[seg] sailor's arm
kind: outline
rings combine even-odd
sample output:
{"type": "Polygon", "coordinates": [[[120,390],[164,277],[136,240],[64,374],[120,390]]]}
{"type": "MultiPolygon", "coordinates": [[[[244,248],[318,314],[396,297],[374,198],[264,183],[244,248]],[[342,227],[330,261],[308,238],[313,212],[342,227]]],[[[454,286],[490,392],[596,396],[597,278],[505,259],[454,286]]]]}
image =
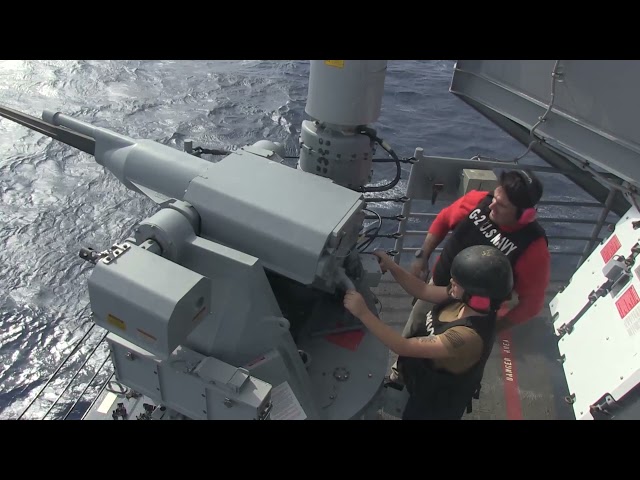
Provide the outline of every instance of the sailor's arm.
{"type": "Polygon", "coordinates": [[[459,222],[465,218],[487,193],[479,191],[473,190],[458,199],[449,206],[442,209],[435,218],[430,227],[422,246],[420,257],[411,263],[410,272],[414,275],[419,277],[421,272],[426,272],[428,268],[429,259],[431,255],[446,236],[459,222]]]}
{"type": "Polygon", "coordinates": [[[420,275],[427,272],[430,257],[433,252],[446,236],[446,232],[444,235],[437,235],[429,232],[426,237],[421,248],[421,251],[418,250],[416,260],[410,265],[410,273],[416,277],[427,276],[425,275],[420,275]]]}
{"type": "Polygon", "coordinates": [[[431,285],[426,283],[409,272],[396,263],[383,251],[377,250],[373,252],[380,260],[380,264],[383,271],[389,271],[401,287],[410,295],[419,299],[432,303],[440,303],[448,299],[448,287],[431,285]]]}
{"type": "Polygon", "coordinates": [[[357,292],[353,290],[348,290],[344,298],[344,304],[345,308],[362,321],[369,330],[384,344],[392,351],[400,356],[409,356],[421,358],[445,358],[450,356],[450,352],[445,345],[439,336],[435,336],[412,338],[405,338],[400,334],[384,323],[370,311],[361,295],[357,292]]]}
{"type": "Polygon", "coordinates": [[[518,296],[518,303],[511,308],[507,304],[500,308],[498,314],[497,329],[503,330],[526,322],[540,313],[544,306],[545,295],[550,279],[550,254],[544,238],[539,238],[532,243],[516,262],[514,269],[514,291],[518,296]]]}

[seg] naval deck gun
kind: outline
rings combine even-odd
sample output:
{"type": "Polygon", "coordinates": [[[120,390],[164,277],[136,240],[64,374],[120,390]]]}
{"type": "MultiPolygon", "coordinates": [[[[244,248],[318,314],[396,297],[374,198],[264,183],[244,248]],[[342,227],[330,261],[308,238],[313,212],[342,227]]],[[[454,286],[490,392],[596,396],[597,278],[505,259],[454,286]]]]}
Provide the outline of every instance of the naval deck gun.
{"type": "Polygon", "coordinates": [[[363,252],[362,232],[367,208],[363,193],[391,188],[399,179],[399,158],[370,126],[379,115],[387,61],[312,61],[307,112],[300,139],[301,153],[297,169],[283,164],[283,149],[279,144],[265,140],[239,148],[213,163],[194,154],[190,141],[184,152],[150,140],[132,138],[47,109],[42,120],[2,107],[1,115],[93,155],[95,160],[129,188],[155,201],[159,211],[136,225],[130,238],[118,240],[105,250],[82,247],[80,257],[95,264],[87,285],[94,322],[109,332],[106,337],[117,381],[136,393],[125,401],[113,394],[105,394],[85,418],[114,418],[261,419],[272,418],[347,419],[362,416],[381,390],[388,363],[388,350],[342,307],[344,292],[352,287],[361,292],[372,310],[377,311],[372,290],[382,275],[375,257],[363,252]],[[395,158],[398,176],[390,185],[367,188],[376,141],[395,158]]]}

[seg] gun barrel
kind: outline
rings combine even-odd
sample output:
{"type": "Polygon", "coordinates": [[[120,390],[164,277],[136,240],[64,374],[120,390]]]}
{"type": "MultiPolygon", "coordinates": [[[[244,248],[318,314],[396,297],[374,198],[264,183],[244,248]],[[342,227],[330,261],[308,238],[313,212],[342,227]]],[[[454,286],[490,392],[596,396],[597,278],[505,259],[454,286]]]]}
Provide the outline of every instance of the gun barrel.
{"type": "Polygon", "coordinates": [[[15,110],[5,106],[0,105],[0,116],[22,125],[30,129],[71,146],[91,155],[95,155],[95,141],[91,135],[87,135],[83,130],[73,131],[15,110]]]}
{"type": "Polygon", "coordinates": [[[64,114],[52,110],[44,109],[42,116],[43,120],[53,125],[61,126],[74,131],[91,138],[95,139],[95,127],[93,125],[86,123],[64,114]]]}

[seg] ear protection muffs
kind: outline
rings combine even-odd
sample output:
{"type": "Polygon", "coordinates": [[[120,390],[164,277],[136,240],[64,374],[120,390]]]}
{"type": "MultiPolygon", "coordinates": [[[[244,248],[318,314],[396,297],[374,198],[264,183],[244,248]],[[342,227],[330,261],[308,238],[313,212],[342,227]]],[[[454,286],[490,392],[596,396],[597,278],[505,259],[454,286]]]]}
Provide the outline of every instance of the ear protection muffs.
{"type": "Polygon", "coordinates": [[[537,210],[535,208],[531,207],[523,210],[518,220],[518,224],[524,225],[528,224],[532,222],[536,219],[537,214],[537,210]]]}
{"type": "MultiPolygon", "coordinates": [[[[522,209],[520,215],[517,222],[521,225],[525,225],[531,223],[536,219],[537,213],[537,209],[533,207],[529,207],[531,208],[522,209]]],[[[532,191],[533,185],[533,179],[527,172],[523,171],[519,171],[517,172],[523,181],[526,187],[527,191],[527,195],[529,199],[534,198],[535,195],[532,191]]]]}
{"type": "Polygon", "coordinates": [[[486,297],[478,296],[471,296],[467,303],[472,309],[479,311],[488,311],[491,305],[490,298],[486,297]]]}

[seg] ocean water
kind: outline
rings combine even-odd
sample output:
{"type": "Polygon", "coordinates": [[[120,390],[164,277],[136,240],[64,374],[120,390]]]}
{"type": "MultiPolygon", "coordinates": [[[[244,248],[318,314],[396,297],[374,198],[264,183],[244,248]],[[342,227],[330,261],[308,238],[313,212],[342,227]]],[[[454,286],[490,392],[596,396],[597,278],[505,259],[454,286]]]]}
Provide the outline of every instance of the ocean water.
{"type": "MultiPolygon", "coordinates": [[[[0,418],[17,418],[30,406],[23,418],[54,418],[80,387],[75,385],[66,391],[62,379],[49,385],[41,399],[31,405],[32,400],[79,339],[87,335],[86,347],[62,368],[68,379],[77,371],[89,351],[97,345],[97,353],[74,381],[85,386],[107,353],[100,341],[104,333],[92,325],[86,285],[92,266],[78,257],[79,248],[88,246],[101,250],[127,237],[135,225],[156,212],[156,204],[126,188],[86,154],[1,118],[0,121],[0,418]]],[[[182,150],[185,137],[206,148],[232,148],[265,139],[284,143],[288,156],[297,156],[298,133],[303,119],[308,85],[309,61],[14,61],[0,61],[0,103],[40,118],[45,107],[135,138],[148,138],[182,150]]],[[[373,126],[401,157],[410,157],[416,147],[423,147],[426,154],[465,158],[479,154],[509,160],[523,153],[524,147],[448,92],[454,61],[428,61],[389,61],[380,118],[373,126]]],[[[560,176],[543,176],[546,199],[590,199],[560,176]]],[[[373,184],[387,183],[396,174],[393,164],[376,164],[373,184]]],[[[410,166],[403,164],[402,181],[386,197],[403,196],[410,166]]],[[[380,214],[400,213],[398,204],[382,202],[374,206],[380,214]]],[[[382,232],[391,233],[397,229],[397,223],[385,221],[382,232]]],[[[380,239],[373,245],[392,249],[392,240],[380,239]]],[[[530,154],[524,161],[540,165],[542,161],[530,154]]],[[[406,246],[418,245],[420,238],[407,239],[406,246]]],[[[552,211],[553,216],[570,215],[561,211],[552,211]]],[[[286,162],[295,167],[295,157],[286,162]]]]}

